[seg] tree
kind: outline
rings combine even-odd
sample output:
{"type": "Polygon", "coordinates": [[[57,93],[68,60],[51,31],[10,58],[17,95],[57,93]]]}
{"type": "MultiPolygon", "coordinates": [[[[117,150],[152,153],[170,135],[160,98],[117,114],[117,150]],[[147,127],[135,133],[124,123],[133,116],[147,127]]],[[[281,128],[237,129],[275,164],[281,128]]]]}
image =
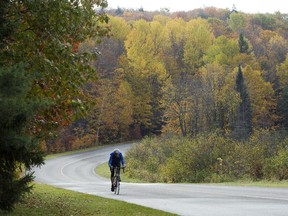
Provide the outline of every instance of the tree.
{"type": "Polygon", "coordinates": [[[194,74],[200,67],[204,65],[203,57],[206,52],[211,45],[214,38],[210,25],[206,20],[200,19],[195,19],[190,21],[189,21],[186,26],[185,36],[184,55],[184,62],[185,62],[187,66],[189,71],[186,72],[194,74]]]}
{"type": "Polygon", "coordinates": [[[129,139],[129,126],[133,124],[132,113],[132,100],[133,96],[129,83],[120,79],[108,80],[110,79],[101,79],[96,83],[92,83],[90,91],[94,91],[95,93],[94,99],[96,104],[95,104],[94,108],[86,118],[87,126],[88,130],[85,133],[90,134],[95,137],[94,145],[101,143],[105,143],[113,141],[121,141],[129,139]]]}
{"type": "Polygon", "coordinates": [[[239,65],[236,80],[236,91],[239,93],[241,101],[238,108],[236,119],[236,121],[234,125],[234,132],[233,130],[234,135],[238,138],[246,138],[251,134],[252,130],[252,110],[251,106],[250,99],[244,79],[241,67],[239,65]]]}
{"type": "Polygon", "coordinates": [[[170,47],[169,35],[168,32],[160,22],[164,22],[166,21],[165,17],[158,16],[155,21],[150,22],[150,23],[143,20],[136,21],[131,31],[128,35],[125,44],[127,55],[127,62],[130,66],[125,69],[128,81],[134,93],[133,103],[133,113],[135,125],[136,127],[141,126],[143,135],[146,134],[158,132],[163,123],[162,118],[162,113],[161,102],[162,92],[161,88],[167,77],[167,72],[165,62],[165,53],[167,53],[170,47]]]}
{"type": "Polygon", "coordinates": [[[224,36],[219,36],[221,37],[216,38],[213,45],[212,44],[206,52],[206,55],[204,56],[204,60],[206,64],[216,62],[221,65],[229,68],[233,68],[236,67],[239,62],[236,60],[238,60],[239,52],[239,48],[236,41],[228,38],[224,36]]]}
{"type": "Polygon", "coordinates": [[[227,22],[231,29],[235,32],[243,32],[243,31],[246,27],[247,24],[246,21],[245,15],[241,13],[232,13],[227,21],[227,22]]]}
{"type": "Polygon", "coordinates": [[[52,0],[44,1],[31,0],[16,1],[9,1],[5,15],[13,27],[12,33],[5,38],[6,44],[5,49],[0,50],[3,64],[8,65],[12,65],[21,62],[25,62],[25,71],[35,77],[31,91],[31,95],[36,95],[52,99],[55,104],[40,115],[43,121],[43,129],[52,125],[66,125],[72,120],[76,113],[78,114],[83,113],[82,104],[71,104],[72,100],[87,102],[89,99],[82,94],[83,84],[92,78],[96,78],[95,70],[89,65],[90,61],[96,58],[96,53],[78,52],[78,48],[79,44],[89,38],[99,38],[107,33],[108,29],[103,23],[107,22],[108,18],[105,14],[95,13],[94,5],[104,8],[107,4],[106,0],[70,0],[72,1],[62,0],[56,1],[52,0]]]}
{"type": "Polygon", "coordinates": [[[174,78],[178,76],[185,70],[184,65],[185,67],[184,60],[184,44],[185,40],[184,39],[186,22],[183,20],[179,18],[171,20],[166,24],[166,28],[169,34],[169,39],[171,44],[171,48],[170,50],[168,49],[165,53],[165,60],[167,71],[168,74],[174,78]]]}
{"type": "Polygon", "coordinates": [[[260,71],[251,68],[248,64],[243,71],[243,74],[245,78],[245,81],[250,100],[252,111],[252,120],[254,128],[268,128],[272,126],[278,117],[275,115],[276,103],[275,97],[275,93],[270,82],[265,82],[260,71]]]}
{"type": "Polygon", "coordinates": [[[276,21],[275,17],[272,17],[275,15],[269,14],[256,14],[256,15],[252,17],[251,22],[254,25],[259,25],[264,30],[275,30],[276,26],[276,21]]]}
{"type": "Polygon", "coordinates": [[[95,6],[102,8],[107,6],[106,0],[73,0],[69,1],[65,0],[56,1],[52,0],[43,1],[33,0],[17,0],[9,1],[3,0],[1,4],[0,15],[0,40],[1,93],[0,97],[1,121],[0,151],[1,155],[0,160],[1,164],[0,189],[0,208],[6,210],[11,210],[24,192],[30,191],[31,187],[27,184],[32,181],[32,175],[28,174],[23,177],[15,176],[17,169],[23,166],[29,170],[34,165],[41,165],[43,161],[43,156],[39,149],[37,138],[45,139],[42,135],[45,130],[47,135],[58,126],[68,124],[75,116],[84,112],[83,101],[88,102],[90,98],[83,94],[83,86],[89,79],[96,78],[95,71],[89,64],[97,55],[82,52],[78,52],[79,43],[90,37],[99,38],[107,33],[108,29],[102,23],[108,22],[108,17],[102,13],[95,13],[95,6]],[[38,97],[50,102],[48,107],[43,110],[38,97]],[[22,66],[17,66],[20,62],[24,62],[22,66]]]}
{"type": "MultiPolygon", "coordinates": [[[[110,37],[103,38],[101,43],[99,44],[96,43],[95,38],[93,41],[95,42],[90,45],[90,50],[97,49],[100,54],[97,60],[94,64],[101,78],[109,78],[113,79],[115,69],[118,67],[118,59],[125,53],[125,49],[124,42],[127,36],[130,31],[130,28],[123,18],[119,17],[110,17],[109,19],[110,37]]],[[[83,47],[89,46],[89,41],[85,42],[83,47]]]]}
{"type": "Polygon", "coordinates": [[[288,127],[288,54],[285,61],[277,67],[277,75],[279,82],[280,87],[279,88],[279,94],[278,109],[281,116],[281,122],[287,129],[288,127]]]}
{"type": "Polygon", "coordinates": [[[238,43],[240,53],[244,53],[248,54],[249,50],[249,46],[247,41],[246,41],[242,32],[241,32],[239,36],[238,43]]]}
{"type": "Polygon", "coordinates": [[[30,170],[35,165],[39,166],[43,164],[43,152],[39,149],[38,140],[29,134],[29,128],[27,127],[39,109],[44,108],[44,103],[40,100],[36,98],[29,98],[29,92],[32,87],[32,81],[31,77],[26,77],[23,64],[19,64],[12,67],[0,67],[0,99],[1,103],[0,108],[0,180],[0,209],[9,211],[13,209],[15,202],[19,201],[24,193],[30,191],[31,187],[29,184],[33,179],[32,173],[22,172],[25,170],[30,170]]]}
{"type": "Polygon", "coordinates": [[[201,80],[201,88],[202,106],[201,104],[203,114],[202,121],[202,128],[205,128],[205,131],[212,131],[217,129],[223,132],[229,132],[231,125],[231,121],[235,115],[235,111],[239,103],[239,98],[237,94],[234,89],[234,85],[230,85],[232,74],[227,70],[225,71],[223,67],[216,63],[211,64],[207,64],[205,67],[201,68],[201,74],[200,72],[201,80]]]}
{"type": "Polygon", "coordinates": [[[166,120],[166,124],[164,128],[163,127],[163,132],[170,133],[178,134],[183,136],[183,137],[191,135],[189,131],[189,122],[191,122],[191,115],[195,114],[191,112],[191,107],[193,107],[193,99],[189,91],[189,88],[191,81],[190,77],[179,76],[168,82],[164,87],[164,96],[165,114],[164,116],[166,120]]]}
{"type": "Polygon", "coordinates": [[[284,127],[288,128],[288,85],[286,85],[283,90],[282,89],[281,95],[278,106],[278,108],[282,118],[281,117],[281,122],[284,126],[284,127]]]}

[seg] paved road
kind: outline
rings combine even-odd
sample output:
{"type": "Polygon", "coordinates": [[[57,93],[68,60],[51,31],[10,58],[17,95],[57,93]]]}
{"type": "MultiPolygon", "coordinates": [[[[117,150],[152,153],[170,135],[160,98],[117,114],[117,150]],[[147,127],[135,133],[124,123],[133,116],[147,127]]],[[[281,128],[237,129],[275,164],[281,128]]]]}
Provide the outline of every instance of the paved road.
{"type": "MultiPolygon", "coordinates": [[[[89,152],[75,154],[47,160],[45,165],[40,169],[35,169],[36,181],[55,186],[71,190],[109,198],[116,199],[158,209],[173,213],[180,215],[203,216],[288,216],[288,189],[278,188],[240,187],[203,185],[193,184],[145,184],[121,183],[121,190],[118,196],[110,192],[110,181],[99,176],[94,171],[96,166],[108,161],[108,156],[114,147],[106,147],[101,149],[89,152]]],[[[119,147],[124,152],[131,146],[127,144],[119,147]]]]}

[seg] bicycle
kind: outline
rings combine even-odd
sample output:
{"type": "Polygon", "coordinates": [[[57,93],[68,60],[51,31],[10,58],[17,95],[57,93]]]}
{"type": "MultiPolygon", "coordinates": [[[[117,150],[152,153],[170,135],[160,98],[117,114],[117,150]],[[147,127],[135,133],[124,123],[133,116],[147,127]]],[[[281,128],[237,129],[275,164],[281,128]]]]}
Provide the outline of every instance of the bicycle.
{"type": "Polygon", "coordinates": [[[120,174],[120,170],[123,169],[123,174],[125,171],[125,167],[117,167],[116,169],[116,173],[113,180],[114,192],[115,194],[119,195],[120,191],[120,181],[121,183],[120,174]]]}

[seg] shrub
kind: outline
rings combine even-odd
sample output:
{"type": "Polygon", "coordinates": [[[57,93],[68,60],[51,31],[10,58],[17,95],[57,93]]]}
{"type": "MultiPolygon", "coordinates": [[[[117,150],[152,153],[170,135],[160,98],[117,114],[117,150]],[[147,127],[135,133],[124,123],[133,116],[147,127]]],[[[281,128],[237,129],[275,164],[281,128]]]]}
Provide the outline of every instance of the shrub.
{"type": "Polygon", "coordinates": [[[264,169],[265,171],[265,177],[269,179],[286,180],[288,179],[288,148],[283,148],[279,150],[276,155],[272,157],[267,160],[265,165],[266,165],[264,169]]]}
{"type": "Polygon", "coordinates": [[[135,146],[127,153],[126,157],[131,170],[129,174],[133,177],[144,179],[147,181],[178,182],[219,182],[232,181],[236,179],[245,179],[250,178],[256,180],[266,178],[288,179],[288,148],[287,144],[288,139],[283,139],[282,135],[274,131],[262,130],[256,132],[245,142],[238,142],[222,136],[220,136],[215,133],[199,135],[193,138],[173,137],[149,138],[144,139],[140,144],[135,146]]]}

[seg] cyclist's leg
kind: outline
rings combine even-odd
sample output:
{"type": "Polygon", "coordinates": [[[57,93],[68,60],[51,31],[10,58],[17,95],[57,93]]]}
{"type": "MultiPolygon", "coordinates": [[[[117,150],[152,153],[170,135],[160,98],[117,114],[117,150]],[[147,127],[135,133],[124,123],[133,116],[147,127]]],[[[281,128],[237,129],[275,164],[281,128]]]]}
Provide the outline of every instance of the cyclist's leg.
{"type": "Polygon", "coordinates": [[[118,165],[116,171],[119,176],[119,181],[121,182],[120,169],[120,163],[119,166],[118,165]]]}
{"type": "Polygon", "coordinates": [[[113,185],[114,181],[115,167],[113,167],[110,169],[111,175],[111,190],[113,193],[114,189],[114,183],[113,185]]]}

